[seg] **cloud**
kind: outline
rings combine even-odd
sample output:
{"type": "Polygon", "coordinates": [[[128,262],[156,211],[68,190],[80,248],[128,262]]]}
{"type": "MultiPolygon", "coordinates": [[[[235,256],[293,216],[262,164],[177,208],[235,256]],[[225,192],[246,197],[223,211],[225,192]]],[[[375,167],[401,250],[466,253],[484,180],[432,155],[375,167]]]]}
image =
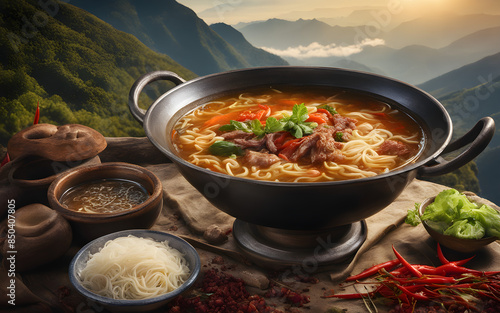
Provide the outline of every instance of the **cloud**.
{"type": "Polygon", "coordinates": [[[335,56],[338,57],[344,57],[361,52],[365,46],[375,46],[382,45],[385,43],[383,39],[365,39],[362,43],[344,46],[340,46],[335,44],[324,45],[314,42],[306,46],[289,47],[289,48],[283,50],[266,47],[260,47],[269,52],[285,58],[287,57],[291,57],[299,59],[316,58],[323,58],[335,56]]]}

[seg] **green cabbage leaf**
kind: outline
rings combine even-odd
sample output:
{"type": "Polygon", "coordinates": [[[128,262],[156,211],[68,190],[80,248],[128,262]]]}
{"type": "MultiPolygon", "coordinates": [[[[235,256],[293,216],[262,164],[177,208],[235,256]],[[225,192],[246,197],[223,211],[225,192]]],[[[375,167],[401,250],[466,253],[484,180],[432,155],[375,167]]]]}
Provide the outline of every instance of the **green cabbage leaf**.
{"type": "Polygon", "coordinates": [[[449,189],[441,192],[437,195],[433,203],[429,204],[422,215],[421,220],[437,231],[446,235],[450,235],[458,238],[471,239],[479,239],[485,236],[494,236],[500,239],[500,212],[487,205],[478,206],[477,204],[472,202],[463,194],[454,189],[449,189]]]}

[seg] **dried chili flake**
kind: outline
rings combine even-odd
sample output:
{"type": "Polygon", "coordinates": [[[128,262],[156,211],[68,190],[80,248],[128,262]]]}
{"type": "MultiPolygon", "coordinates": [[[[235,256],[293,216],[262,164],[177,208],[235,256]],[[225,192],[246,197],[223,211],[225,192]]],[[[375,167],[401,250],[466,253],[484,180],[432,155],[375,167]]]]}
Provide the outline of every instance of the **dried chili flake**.
{"type": "Polygon", "coordinates": [[[291,304],[295,306],[301,307],[305,304],[310,303],[310,297],[306,295],[301,295],[300,293],[293,291],[286,287],[281,287],[274,285],[266,292],[264,296],[268,298],[283,298],[286,302],[291,304]]]}
{"type": "Polygon", "coordinates": [[[258,312],[267,313],[282,313],[282,312],[266,304],[265,299],[258,295],[251,295],[246,289],[246,285],[244,281],[233,276],[212,268],[207,270],[202,280],[197,287],[194,292],[185,296],[180,296],[173,300],[169,305],[169,313],[185,312],[208,313],[235,313],[239,312],[244,313],[258,312]]]}

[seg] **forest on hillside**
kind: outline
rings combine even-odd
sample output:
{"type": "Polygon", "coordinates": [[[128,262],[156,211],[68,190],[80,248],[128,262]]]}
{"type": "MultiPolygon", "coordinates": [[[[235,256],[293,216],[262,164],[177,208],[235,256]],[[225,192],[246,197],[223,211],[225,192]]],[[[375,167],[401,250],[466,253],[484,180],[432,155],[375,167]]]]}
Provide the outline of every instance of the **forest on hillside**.
{"type": "MultiPolygon", "coordinates": [[[[37,104],[40,104],[40,122],[59,125],[73,123],[83,124],[92,127],[106,136],[144,136],[143,128],[130,114],[127,104],[129,90],[133,83],[140,75],[155,70],[172,70],[187,79],[197,76],[165,55],[152,51],[133,36],[117,30],[83,10],[70,5],[59,4],[56,14],[52,17],[42,11],[35,1],[2,1],[0,11],[0,114],[0,144],[5,146],[10,136],[32,123],[37,104]],[[36,17],[43,13],[48,18],[44,23],[38,22],[40,27],[36,27],[36,17]],[[32,17],[31,22],[23,17],[32,17]],[[25,33],[30,26],[31,33],[25,33]]],[[[146,106],[168,89],[167,84],[157,83],[148,88],[141,99],[141,103],[146,106]]]]}

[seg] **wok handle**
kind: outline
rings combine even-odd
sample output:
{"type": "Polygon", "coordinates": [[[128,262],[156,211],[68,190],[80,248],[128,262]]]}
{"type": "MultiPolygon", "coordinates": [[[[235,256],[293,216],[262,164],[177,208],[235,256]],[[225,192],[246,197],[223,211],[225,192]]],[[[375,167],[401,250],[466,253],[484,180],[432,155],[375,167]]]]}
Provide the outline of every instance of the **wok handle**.
{"type": "Polygon", "coordinates": [[[472,129],[463,136],[451,143],[443,150],[442,154],[446,154],[457,150],[470,144],[465,150],[452,160],[448,161],[444,160],[440,155],[432,162],[437,165],[424,165],[418,169],[418,176],[436,176],[448,173],[457,169],[469,162],[479,155],[487,146],[493,137],[495,130],[495,121],[490,117],[482,117],[472,129]]]}
{"type": "Polygon", "coordinates": [[[143,75],[136,80],[132,86],[129,94],[129,98],[128,102],[129,108],[134,118],[142,124],[147,111],[139,107],[138,102],[139,96],[145,86],[150,83],[159,80],[167,80],[173,82],[176,86],[181,84],[185,82],[185,80],[175,73],[170,71],[154,71],[143,75]]]}

